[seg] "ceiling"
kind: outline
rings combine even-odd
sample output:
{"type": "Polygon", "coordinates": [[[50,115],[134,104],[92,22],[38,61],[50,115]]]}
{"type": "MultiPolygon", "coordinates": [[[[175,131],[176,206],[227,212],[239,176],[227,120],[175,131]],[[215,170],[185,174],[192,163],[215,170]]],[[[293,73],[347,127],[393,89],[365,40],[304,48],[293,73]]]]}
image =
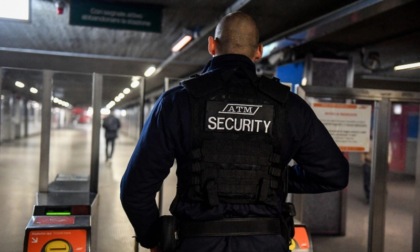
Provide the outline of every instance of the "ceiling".
{"type": "MultiPolygon", "coordinates": [[[[41,92],[33,94],[14,86],[16,79],[42,90],[42,69],[54,70],[54,96],[67,101],[74,106],[86,106],[91,103],[91,93],[92,73],[101,73],[104,77],[102,104],[107,104],[125,88],[130,86],[132,76],[141,76],[149,66],[154,65],[158,68],[158,73],[145,80],[146,93],[161,92],[165,76],[174,79],[183,78],[200,71],[210,58],[207,49],[207,37],[213,33],[218,20],[228,12],[239,10],[246,12],[255,18],[260,30],[262,43],[266,46],[275,45],[267,56],[261,62],[261,66],[273,67],[268,59],[273,55],[282,53],[283,56],[274,64],[282,64],[305,57],[309,54],[319,57],[331,57],[350,58],[354,64],[355,74],[354,87],[379,88],[420,91],[420,70],[392,71],[393,66],[399,62],[420,61],[420,23],[417,18],[420,8],[420,1],[412,0],[344,0],[340,1],[332,0],[309,1],[301,0],[288,1],[282,0],[247,1],[219,0],[136,0],[101,1],[117,5],[123,3],[152,4],[162,6],[161,32],[151,32],[69,25],[70,1],[65,1],[64,14],[58,15],[53,1],[43,0],[31,0],[31,22],[23,22],[0,19],[0,65],[3,69],[2,92],[16,93],[38,100],[41,92]],[[193,29],[199,32],[193,43],[177,54],[171,53],[171,46],[181,35],[185,29],[193,29]]],[[[121,107],[138,102],[139,90],[134,90],[116,105],[121,107]]]]}

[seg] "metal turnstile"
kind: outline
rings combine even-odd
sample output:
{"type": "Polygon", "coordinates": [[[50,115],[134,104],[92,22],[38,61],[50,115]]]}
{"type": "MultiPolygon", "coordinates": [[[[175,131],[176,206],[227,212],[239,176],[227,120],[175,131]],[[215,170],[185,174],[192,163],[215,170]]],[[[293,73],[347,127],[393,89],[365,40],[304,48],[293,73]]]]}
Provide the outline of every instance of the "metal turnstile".
{"type": "Polygon", "coordinates": [[[57,193],[39,194],[38,197],[39,202],[34,207],[32,216],[26,228],[25,235],[24,251],[33,252],[49,252],[58,251],[67,252],[90,251],[96,251],[96,235],[91,234],[97,230],[92,230],[92,227],[96,226],[96,218],[94,218],[96,210],[97,204],[96,194],[76,193],[67,193],[61,192],[57,193]]]}
{"type": "Polygon", "coordinates": [[[92,101],[93,105],[90,177],[58,175],[53,182],[49,183],[49,163],[51,116],[51,102],[53,71],[44,70],[43,75],[44,79],[42,109],[41,148],[39,184],[39,191],[36,196],[36,203],[33,209],[33,213],[26,227],[24,242],[24,252],[51,252],[55,251],[66,252],[87,252],[96,251],[97,237],[97,223],[98,187],[99,153],[100,116],[102,89],[102,75],[93,73],[92,101]]]}

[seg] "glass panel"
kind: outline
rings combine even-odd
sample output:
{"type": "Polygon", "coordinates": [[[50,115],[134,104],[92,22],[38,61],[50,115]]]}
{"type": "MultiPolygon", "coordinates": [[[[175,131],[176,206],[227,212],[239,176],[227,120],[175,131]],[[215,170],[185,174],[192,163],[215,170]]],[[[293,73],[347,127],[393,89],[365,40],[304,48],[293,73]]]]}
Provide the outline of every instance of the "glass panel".
{"type": "MultiPolygon", "coordinates": [[[[41,123],[47,121],[41,117],[44,86],[43,71],[39,70],[0,68],[0,179],[0,192],[3,203],[0,207],[0,212],[5,216],[3,224],[7,226],[24,228],[28,222],[28,218],[32,215],[36,199],[46,199],[46,197],[34,197],[39,190],[40,156],[48,150],[41,150],[41,123]],[[24,83],[19,87],[15,85],[16,80],[24,83]]],[[[54,72],[52,76],[52,84],[51,133],[49,148],[49,171],[45,179],[48,184],[49,192],[58,190],[63,191],[75,190],[67,186],[73,182],[83,184],[90,172],[92,125],[92,119],[89,108],[92,102],[92,75],[86,74],[59,72],[54,72]],[[66,107],[67,103],[72,106],[66,107]]],[[[99,186],[99,195],[108,195],[109,199],[118,199],[118,189],[121,178],[138,138],[138,133],[132,138],[126,137],[128,129],[139,129],[139,119],[125,125],[126,132],[122,132],[117,140],[113,166],[101,170],[101,176],[99,186]]],[[[104,241],[112,241],[98,244],[98,251],[103,251],[115,245],[111,242],[116,239],[122,241],[132,234],[132,228],[124,212],[115,204],[114,200],[104,200],[99,206],[99,214],[103,210],[110,215],[101,223],[107,227],[98,230],[98,237],[105,237],[104,241]],[[123,230],[117,234],[108,230],[123,230]]],[[[108,104],[120,92],[130,86],[131,76],[103,76],[103,105],[108,104]]],[[[22,245],[22,237],[10,235],[3,239],[5,247],[15,248],[22,245]]],[[[126,107],[131,109],[134,115],[138,118],[139,110],[138,103],[128,105],[123,98],[118,107],[126,107]]],[[[100,159],[99,166],[105,166],[103,132],[101,132],[100,159]]],[[[122,245],[128,248],[133,248],[133,241],[130,239],[122,245]]],[[[76,189],[85,193],[90,189],[86,186],[81,186],[76,189]]],[[[131,94],[135,95],[139,93],[138,88],[133,88],[127,96],[131,94]]],[[[124,117],[124,111],[120,110],[119,116],[124,117]]],[[[119,248],[113,248],[112,251],[119,251],[119,248]]]]}
{"type": "Polygon", "coordinates": [[[385,239],[384,252],[401,251],[412,251],[412,245],[414,201],[414,194],[415,172],[417,162],[418,134],[419,112],[419,104],[407,103],[393,103],[392,106],[390,126],[390,135],[389,154],[388,158],[389,168],[387,186],[387,200],[385,216],[386,217],[385,226],[385,239]]]}
{"type": "Polygon", "coordinates": [[[2,225],[10,227],[6,232],[2,233],[1,244],[1,251],[16,248],[21,250],[23,243],[22,236],[24,228],[28,222],[28,218],[32,213],[33,206],[35,202],[35,194],[38,190],[39,161],[40,153],[41,98],[39,92],[35,94],[30,92],[30,88],[39,88],[39,83],[31,79],[43,75],[40,71],[21,69],[0,68],[0,181],[0,198],[2,201],[0,205],[0,213],[3,217],[1,221],[2,225]],[[25,86],[17,87],[14,83],[19,80],[25,86]]]}
{"type": "Polygon", "coordinates": [[[311,233],[314,250],[326,252],[341,251],[367,251],[368,235],[369,204],[366,195],[365,186],[370,186],[365,181],[369,181],[370,169],[370,164],[364,161],[371,159],[367,157],[372,144],[370,140],[373,121],[375,111],[373,102],[362,100],[349,100],[325,98],[317,98],[307,97],[306,99],[311,105],[317,115],[331,133],[336,142],[343,151],[350,164],[350,177],[348,186],[345,190],[336,193],[341,197],[335,197],[330,193],[320,194],[324,196],[312,195],[304,195],[303,204],[304,212],[308,212],[307,219],[302,219],[302,223],[306,225],[311,233]],[[331,206],[322,206],[321,209],[316,207],[319,203],[318,197],[323,197],[324,203],[331,206]],[[320,110],[313,106],[317,103],[328,104],[320,110]],[[316,212],[311,212],[308,208],[317,209],[316,212]],[[314,223],[324,219],[326,220],[319,223],[314,223]],[[325,208],[328,212],[323,212],[325,208]],[[324,117],[321,113],[325,113],[324,117]],[[315,230],[313,226],[317,227],[315,230]]]}
{"type": "Polygon", "coordinates": [[[42,72],[33,70],[19,69],[3,68],[3,77],[1,86],[1,122],[0,141],[2,142],[9,141],[27,136],[35,135],[40,133],[41,117],[40,113],[41,109],[40,83],[42,83],[42,72]],[[28,120],[28,125],[25,124],[25,120],[28,120]],[[38,81],[41,77],[41,82],[38,81]]]}
{"type": "MultiPolygon", "coordinates": [[[[388,156],[380,157],[378,155],[379,160],[386,159],[385,162],[377,162],[387,164],[386,171],[386,181],[376,181],[376,183],[386,182],[386,201],[384,231],[384,251],[388,252],[395,251],[412,251],[413,222],[415,185],[415,176],[418,160],[418,147],[419,117],[420,105],[415,103],[392,102],[389,122],[378,122],[379,126],[389,123],[389,131],[388,156]]],[[[353,151],[346,153],[350,163],[350,182],[343,195],[345,199],[344,222],[345,232],[340,236],[324,236],[312,231],[312,239],[315,250],[327,252],[338,251],[368,251],[369,213],[372,202],[369,202],[369,193],[371,186],[372,170],[383,171],[380,167],[373,167],[376,163],[372,158],[370,163],[368,154],[363,152],[353,151]]],[[[371,130],[375,124],[374,119],[379,110],[380,102],[364,100],[353,99],[344,101],[347,103],[372,106],[371,130]]],[[[328,98],[307,98],[308,103],[323,102],[334,102],[341,101],[328,98]]],[[[371,139],[371,152],[375,154],[376,143],[371,139]]],[[[312,202],[304,202],[303,207],[311,208],[312,202]]],[[[374,239],[380,239],[380,234],[375,233],[373,236],[374,242],[379,242],[374,239]]],[[[380,214],[380,208],[378,213],[373,213],[377,219],[380,214]]],[[[313,212],[314,216],[321,215],[317,212],[313,212]]],[[[375,135],[372,129],[370,137],[375,135]]],[[[307,224],[304,218],[302,220],[303,224],[307,224]]],[[[331,225],[328,220],[325,226],[331,225]]],[[[383,152],[378,151],[377,155],[383,152]]],[[[307,227],[311,230],[311,226],[307,227]]]]}
{"type": "Polygon", "coordinates": [[[50,160],[49,180],[51,184],[48,190],[65,190],[62,185],[69,184],[68,190],[73,190],[89,192],[88,182],[90,171],[91,145],[92,121],[92,75],[88,74],[67,73],[61,72],[54,72],[53,77],[51,120],[50,160]],[[54,182],[58,182],[57,189],[54,182]],[[70,184],[73,184],[75,188],[70,184]]]}

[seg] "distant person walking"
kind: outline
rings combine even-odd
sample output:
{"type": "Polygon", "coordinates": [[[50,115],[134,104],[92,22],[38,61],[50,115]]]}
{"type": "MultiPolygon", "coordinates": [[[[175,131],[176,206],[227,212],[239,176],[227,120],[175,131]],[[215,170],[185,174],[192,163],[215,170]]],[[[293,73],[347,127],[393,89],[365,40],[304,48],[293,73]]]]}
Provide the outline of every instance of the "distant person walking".
{"type": "Polygon", "coordinates": [[[111,114],[104,118],[103,123],[102,125],[105,130],[106,148],[105,147],[106,155],[106,161],[110,160],[112,157],[114,149],[115,141],[115,140],[118,136],[118,131],[121,125],[119,120],[111,111],[111,114]]]}

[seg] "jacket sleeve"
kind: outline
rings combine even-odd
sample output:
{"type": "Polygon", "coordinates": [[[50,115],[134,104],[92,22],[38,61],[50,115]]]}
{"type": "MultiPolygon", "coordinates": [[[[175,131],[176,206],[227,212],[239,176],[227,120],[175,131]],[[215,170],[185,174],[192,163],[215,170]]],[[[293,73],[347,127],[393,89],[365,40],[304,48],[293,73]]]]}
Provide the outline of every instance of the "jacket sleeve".
{"type": "Polygon", "coordinates": [[[169,115],[172,113],[171,108],[165,98],[160,97],[156,103],[142,130],[140,138],[128,164],[127,168],[122,178],[121,185],[120,197],[122,205],[135,231],[137,241],[144,247],[149,248],[154,247],[158,244],[159,222],[159,211],[155,199],[156,195],[174,162],[174,154],[170,130],[171,126],[175,123],[169,115]]]}
{"type": "Polygon", "coordinates": [[[340,190],[346,187],[348,183],[349,171],[349,163],[342,153],[325,127],[312,110],[307,103],[298,96],[294,96],[289,107],[289,118],[292,123],[288,128],[292,131],[294,146],[294,152],[292,157],[298,165],[294,166],[289,173],[289,193],[319,193],[340,190]]]}

